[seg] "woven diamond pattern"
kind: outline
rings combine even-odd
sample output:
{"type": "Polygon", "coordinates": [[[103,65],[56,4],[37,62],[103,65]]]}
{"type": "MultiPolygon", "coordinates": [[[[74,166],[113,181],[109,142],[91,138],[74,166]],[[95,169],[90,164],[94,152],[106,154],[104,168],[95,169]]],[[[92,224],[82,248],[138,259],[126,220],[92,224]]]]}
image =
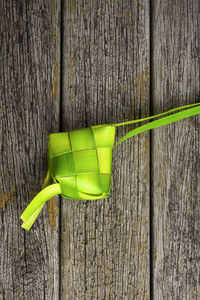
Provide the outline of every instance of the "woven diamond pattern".
{"type": "Polygon", "coordinates": [[[77,130],[66,132],[50,134],[48,138],[48,161],[50,172],[54,182],[59,182],[61,187],[62,197],[72,199],[76,199],[93,200],[108,197],[110,193],[112,165],[112,153],[115,137],[115,126],[108,124],[110,125],[99,125],[77,130]]]}

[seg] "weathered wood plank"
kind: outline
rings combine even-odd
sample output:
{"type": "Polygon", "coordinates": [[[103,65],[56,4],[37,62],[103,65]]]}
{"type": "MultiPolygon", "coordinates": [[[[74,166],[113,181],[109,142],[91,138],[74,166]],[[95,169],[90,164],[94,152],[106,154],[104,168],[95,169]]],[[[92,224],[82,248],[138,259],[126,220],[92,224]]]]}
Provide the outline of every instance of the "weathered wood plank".
{"type": "MultiPolygon", "coordinates": [[[[197,116],[154,130],[152,134],[152,168],[153,174],[152,181],[153,209],[154,280],[154,300],[168,299],[200,299],[199,254],[200,249],[199,240],[200,215],[199,208],[200,184],[200,164],[199,160],[200,148],[199,132],[200,128],[200,118],[197,116]]],[[[166,1],[154,0],[153,13],[153,113],[161,112],[177,106],[192,103],[199,99],[199,33],[200,29],[199,16],[199,1],[194,0],[188,1],[166,1]]]]}
{"type": "MultiPolygon", "coordinates": [[[[147,133],[125,142],[114,150],[112,188],[111,197],[95,201],[78,201],[66,199],[62,199],[61,254],[61,299],[149,299],[149,134],[147,133]]],[[[149,1],[145,0],[139,1],[75,1],[69,0],[64,2],[63,33],[63,79],[62,130],[67,131],[86,127],[91,125],[130,120],[148,115],[149,107],[149,1]]],[[[126,127],[118,129],[116,141],[134,126],[126,127]]]]}
{"type": "Polygon", "coordinates": [[[30,1],[21,1],[1,0],[0,5],[0,35],[1,39],[0,56],[0,139],[1,160],[0,171],[0,259],[0,299],[12,300],[17,299],[59,299],[59,267],[58,244],[59,240],[58,223],[58,200],[52,199],[44,209],[29,232],[22,229],[19,217],[30,201],[41,189],[47,169],[46,149],[47,143],[47,135],[58,130],[59,120],[59,75],[60,47],[59,18],[60,6],[59,1],[48,1],[44,0],[30,1]]]}

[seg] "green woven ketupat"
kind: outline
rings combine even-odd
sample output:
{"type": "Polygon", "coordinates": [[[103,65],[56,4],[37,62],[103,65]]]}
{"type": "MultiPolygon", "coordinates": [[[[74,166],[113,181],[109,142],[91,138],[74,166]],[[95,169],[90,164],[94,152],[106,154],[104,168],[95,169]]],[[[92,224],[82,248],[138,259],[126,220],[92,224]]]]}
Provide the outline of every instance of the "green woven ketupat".
{"type": "Polygon", "coordinates": [[[67,132],[55,133],[48,135],[48,145],[47,149],[48,165],[49,166],[45,182],[42,189],[31,202],[20,217],[23,221],[22,228],[29,230],[42,209],[46,201],[56,195],[61,194],[63,198],[91,200],[105,198],[110,195],[112,166],[112,153],[114,148],[127,139],[133,136],[148,130],[172,123],[182,119],[196,115],[200,113],[200,102],[195,104],[179,107],[157,115],[141,119],[115,124],[108,124],[93,126],[86,128],[67,132]],[[146,121],[155,118],[159,119],[136,128],[127,134],[114,146],[116,127],[124,125],[146,121]]]}
{"type": "Polygon", "coordinates": [[[115,126],[111,125],[100,125],[73,131],[53,134],[50,134],[48,138],[48,161],[50,174],[54,181],[60,184],[62,198],[77,199],[92,200],[109,197],[110,192],[112,165],[112,150],[114,145],[115,135],[115,126]]]}

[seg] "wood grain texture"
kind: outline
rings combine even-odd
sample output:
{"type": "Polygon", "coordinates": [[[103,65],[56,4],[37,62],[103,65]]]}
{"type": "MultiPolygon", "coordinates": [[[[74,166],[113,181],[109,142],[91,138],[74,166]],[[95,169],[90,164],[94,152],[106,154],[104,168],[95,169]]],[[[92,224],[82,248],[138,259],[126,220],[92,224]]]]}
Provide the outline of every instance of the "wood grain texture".
{"type": "Polygon", "coordinates": [[[41,189],[47,170],[47,161],[46,157],[47,137],[49,133],[57,131],[59,122],[59,86],[60,38],[59,27],[60,21],[59,16],[60,8],[59,1],[51,1],[41,0],[33,1],[1,0],[0,5],[0,36],[1,40],[0,55],[0,150],[1,154],[0,175],[0,282],[0,299],[5,300],[24,299],[59,299],[59,266],[58,245],[59,241],[58,226],[58,200],[52,199],[44,209],[29,232],[21,228],[21,221],[19,217],[32,199],[41,189]]]}
{"type": "MultiPolygon", "coordinates": [[[[200,29],[199,4],[197,0],[169,1],[153,0],[151,10],[152,35],[150,40],[150,14],[149,1],[75,0],[63,0],[62,25],[63,30],[62,51],[62,80],[60,80],[60,46],[61,0],[39,0],[33,1],[1,0],[0,5],[0,149],[1,157],[0,180],[0,300],[53,299],[93,299],[112,299],[135,300],[152,299],[159,300],[200,299],[199,252],[200,247],[199,238],[200,216],[199,207],[200,183],[199,142],[200,117],[196,116],[152,131],[151,146],[149,133],[144,133],[122,143],[113,152],[112,190],[109,198],[92,201],[61,200],[61,220],[59,220],[59,199],[55,197],[49,201],[29,232],[21,228],[19,217],[32,199],[41,189],[47,170],[46,150],[48,133],[77,129],[97,124],[114,123],[141,118],[149,115],[150,73],[150,41],[152,53],[151,113],[156,114],[177,106],[192,103],[199,100],[199,33],[200,29]],[[151,183],[152,217],[152,270],[150,270],[150,226],[149,219],[150,179],[151,183]],[[150,147],[151,151],[151,172],[150,167],[150,147]],[[63,93],[60,98],[60,85],[63,93]],[[59,129],[60,118],[62,125],[59,129]],[[150,275],[152,284],[150,288],[150,275]]],[[[116,142],[126,133],[138,125],[129,125],[117,129],[116,142]]]]}
{"type": "MultiPolygon", "coordinates": [[[[66,199],[62,199],[61,252],[61,299],[145,299],[149,299],[149,134],[145,133],[125,142],[113,151],[113,168],[112,189],[110,198],[93,201],[78,201],[66,199]]],[[[63,22],[63,49],[62,108],[62,130],[67,131],[87,127],[91,125],[109,123],[115,123],[147,116],[149,111],[149,1],[92,1],[87,0],[81,1],[64,1],[63,22]]],[[[116,140],[134,127],[129,125],[118,129],[116,140]]]]}
{"type": "MultiPolygon", "coordinates": [[[[152,134],[152,174],[153,234],[154,268],[153,272],[154,292],[154,300],[160,300],[165,299],[169,300],[200,299],[199,255],[200,247],[199,239],[200,217],[199,205],[200,187],[200,164],[199,160],[200,150],[200,140],[199,136],[200,126],[200,117],[197,116],[154,130],[152,134]]],[[[192,103],[199,100],[200,89],[199,84],[199,33],[200,29],[199,6],[199,1],[164,1],[154,0],[152,20],[153,28],[153,87],[153,113],[158,113],[182,105],[192,103]]]]}

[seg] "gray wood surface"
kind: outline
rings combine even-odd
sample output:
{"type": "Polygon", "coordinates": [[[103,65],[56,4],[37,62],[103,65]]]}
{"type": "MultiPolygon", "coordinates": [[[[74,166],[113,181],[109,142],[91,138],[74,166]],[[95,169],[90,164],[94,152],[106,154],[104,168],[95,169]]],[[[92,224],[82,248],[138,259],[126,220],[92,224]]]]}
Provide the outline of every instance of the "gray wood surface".
{"type": "MultiPolygon", "coordinates": [[[[113,152],[113,169],[111,194],[109,198],[91,201],[78,201],[55,197],[49,200],[29,232],[22,229],[19,217],[32,199],[41,189],[47,170],[47,138],[50,133],[77,129],[97,124],[116,123],[140,118],[199,100],[199,33],[200,29],[199,0],[170,1],[152,0],[129,1],[95,0],[32,0],[28,1],[2,0],[0,6],[0,149],[1,156],[0,173],[0,300],[80,299],[167,300],[200,299],[199,251],[199,229],[200,225],[199,202],[200,189],[199,136],[200,117],[196,116],[134,137],[119,145],[113,152]]],[[[138,125],[129,125],[117,129],[116,142],[126,133],[138,125]]]]}
{"type": "MultiPolygon", "coordinates": [[[[200,151],[200,141],[199,137],[200,123],[200,117],[196,116],[152,131],[152,195],[153,217],[153,256],[154,266],[153,271],[154,299],[180,300],[189,299],[200,299],[200,263],[199,259],[200,247],[200,238],[199,234],[200,222],[199,200],[200,192],[200,165],[199,161],[200,151]]],[[[193,103],[199,99],[199,62],[199,34],[200,30],[199,1],[163,1],[155,0],[153,8],[153,82],[152,86],[153,100],[153,114],[181,105],[193,103]]]]}
{"type": "MultiPolygon", "coordinates": [[[[63,199],[61,213],[61,299],[149,299],[149,135],[148,133],[125,142],[113,151],[113,172],[111,197],[94,201],[78,201],[63,199]]],[[[149,1],[77,1],[64,1],[63,31],[62,124],[62,129],[66,131],[82,128],[97,124],[114,123],[133,119],[148,116],[149,106],[149,1]]],[[[134,126],[126,126],[117,130],[116,141],[134,126]]]]}
{"type": "Polygon", "coordinates": [[[27,205],[41,189],[47,169],[46,149],[47,145],[47,136],[50,132],[59,130],[59,88],[60,42],[59,26],[60,22],[59,16],[60,10],[59,1],[47,1],[43,0],[31,1],[21,1],[1,0],[0,5],[0,35],[1,39],[0,54],[0,145],[1,154],[0,175],[0,300],[58,299],[59,295],[59,234],[58,230],[59,226],[58,200],[52,199],[43,210],[30,231],[27,232],[21,228],[21,221],[19,217],[27,205]]]}

